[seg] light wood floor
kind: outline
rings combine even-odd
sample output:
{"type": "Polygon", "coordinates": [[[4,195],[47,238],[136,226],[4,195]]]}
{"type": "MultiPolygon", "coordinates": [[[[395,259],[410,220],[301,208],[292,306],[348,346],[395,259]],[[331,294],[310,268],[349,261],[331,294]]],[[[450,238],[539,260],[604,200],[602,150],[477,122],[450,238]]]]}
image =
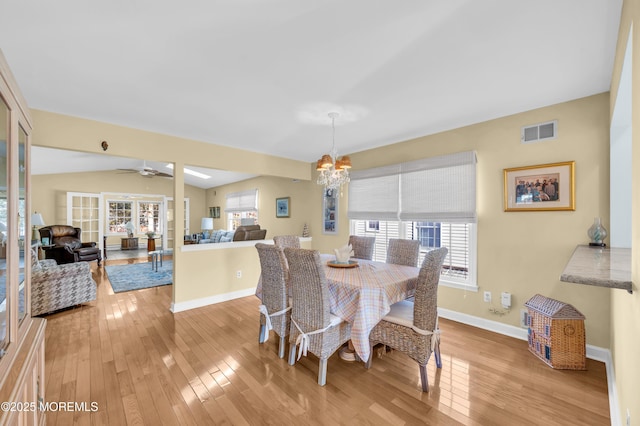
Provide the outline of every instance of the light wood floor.
{"type": "MultiPolygon", "coordinates": [[[[443,369],[436,371],[433,356],[428,367],[431,393],[421,393],[418,365],[402,354],[394,351],[374,360],[370,371],[361,364],[344,362],[335,354],[329,359],[327,386],[317,386],[317,359],[312,354],[292,367],[277,357],[277,340],[273,334],[266,344],[258,345],[258,300],[253,296],[175,314],[170,313],[171,286],[114,294],[103,269],[92,265],[98,286],[97,302],[47,316],[46,349],[46,401],[98,402],[97,412],[47,412],[47,425],[96,424],[124,425],[295,424],[340,424],[589,425],[610,424],[605,366],[589,359],[586,371],[553,370],[529,353],[525,342],[446,320],[441,320],[443,369]]],[[[135,260],[109,261],[129,264],[135,260]]]]}

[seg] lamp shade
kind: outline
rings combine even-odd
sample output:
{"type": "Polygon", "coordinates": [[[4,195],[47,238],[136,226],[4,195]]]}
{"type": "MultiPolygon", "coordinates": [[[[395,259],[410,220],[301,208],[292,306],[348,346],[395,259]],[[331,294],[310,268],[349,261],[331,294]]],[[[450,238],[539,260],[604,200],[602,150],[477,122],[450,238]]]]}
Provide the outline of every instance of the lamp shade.
{"type": "Polygon", "coordinates": [[[201,229],[204,230],[211,230],[214,228],[213,223],[213,218],[207,217],[201,219],[201,229]]]}
{"type": "Polygon", "coordinates": [[[46,224],[45,223],[41,214],[37,212],[34,212],[31,217],[31,225],[34,226],[43,226],[46,224]]]}

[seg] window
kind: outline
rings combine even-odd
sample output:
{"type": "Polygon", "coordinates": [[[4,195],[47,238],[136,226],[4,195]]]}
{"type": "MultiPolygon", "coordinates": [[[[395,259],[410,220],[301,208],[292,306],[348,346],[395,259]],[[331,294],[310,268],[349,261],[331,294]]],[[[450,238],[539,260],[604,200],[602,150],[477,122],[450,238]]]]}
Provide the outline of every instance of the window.
{"type": "Polygon", "coordinates": [[[228,230],[234,230],[238,228],[236,227],[256,224],[258,220],[258,210],[257,206],[258,196],[258,189],[253,189],[250,190],[226,194],[226,204],[225,211],[227,215],[228,226],[228,230]]]}
{"type": "Polygon", "coordinates": [[[367,221],[367,230],[370,231],[379,231],[380,229],[379,225],[379,221],[367,221]]]}
{"type": "Polygon", "coordinates": [[[160,214],[161,202],[144,202],[140,201],[138,204],[138,232],[141,233],[153,232],[157,234],[162,234],[162,224],[160,214]]]}
{"type": "Polygon", "coordinates": [[[385,261],[388,242],[391,237],[420,240],[420,263],[429,250],[439,247],[447,247],[449,251],[443,265],[441,283],[456,287],[477,289],[476,276],[476,152],[470,151],[417,160],[376,168],[351,172],[348,213],[352,234],[362,236],[374,236],[376,240],[374,251],[374,260],[385,261]]]}
{"type": "Polygon", "coordinates": [[[108,201],[108,233],[117,234],[126,234],[127,232],[125,227],[126,223],[132,220],[132,213],[133,211],[132,206],[134,204],[130,201],[108,201]]]}
{"type": "Polygon", "coordinates": [[[436,222],[412,222],[412,229],[412,235],[416,235],[414,239],[419,239],[421,247],[431,247],[436,248],[441,247],[440,243],[441,229],[441,224],[436,222]]]}
{"type": "Polygon", "coordinates": [[[384,262],[386,258],[389,239],[403,238],[420,241],[419,266],[422,262],[427,252],[435,248],[448,247],[448,254],[443,264],[441,282],[452,286],[475,287],[475,225],[466,223],[379,221],[351,220],[351,235],[376,237],[373,260],[384,262]],[[369,225],[375,221],[378,225],[378,230],[372,230],[369,225]]]}

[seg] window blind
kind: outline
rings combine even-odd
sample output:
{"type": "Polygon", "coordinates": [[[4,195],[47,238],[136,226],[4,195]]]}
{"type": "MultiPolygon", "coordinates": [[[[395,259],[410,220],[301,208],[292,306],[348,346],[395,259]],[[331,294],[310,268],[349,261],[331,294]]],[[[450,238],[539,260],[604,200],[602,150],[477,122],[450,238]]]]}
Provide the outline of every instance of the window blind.
{"type": "Polygon", "coordinates": [[[400,187],[400,208],[398,217],[402,220],[412,220],[475,223],[477,219],[476,210],[476,154],[472,151],[417,160],[401,164],[400,187]]]}
{"type": "Polygon", "coordinates": [[[470,151],[428,158],[387,166],[352,172],[349,187],[348,219],[371,220],[409,220],[475,223],[477,219],[476,212],[476,151],[470,151]]]}
{"type": "Polygon", "coordinates": [[[399,202],[399,190],[400,164],[350,172],[351,179],[349,184],[348,201],[348,215],[349,219],[395,220],[398,216],[399,202]]]}
{"type": "Polygon", "coordinates": [[[230,213],[236,212],[257,211],[257,201],[258,191],[259,190],[255,189],[250,190],[226,194],[226,203],[225,212],[230,213]]]}

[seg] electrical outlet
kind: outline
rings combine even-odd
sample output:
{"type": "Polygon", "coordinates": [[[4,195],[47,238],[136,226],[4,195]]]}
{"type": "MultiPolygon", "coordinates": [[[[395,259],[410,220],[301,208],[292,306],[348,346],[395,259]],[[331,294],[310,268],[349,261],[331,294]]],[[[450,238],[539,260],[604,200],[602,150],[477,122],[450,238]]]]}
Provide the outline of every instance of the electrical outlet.
{"type": "Polygon", "coordinates": [[[484,294],[484,302],[490,303],[492,298],[491,293],[490,291],[485,291],[484,294]]]}
{"type": "Polygon", "coordinates": [[[508,309],[511,307],[511,294],[508,292],[502,292],[501,295],[501,303],[503,308],[508,309]]]}
{"type": "Polygon", "coordinates": [[[236,273],[236,278],[242,278],[242,271],[240,270],[239,269],[236,273]]]}

